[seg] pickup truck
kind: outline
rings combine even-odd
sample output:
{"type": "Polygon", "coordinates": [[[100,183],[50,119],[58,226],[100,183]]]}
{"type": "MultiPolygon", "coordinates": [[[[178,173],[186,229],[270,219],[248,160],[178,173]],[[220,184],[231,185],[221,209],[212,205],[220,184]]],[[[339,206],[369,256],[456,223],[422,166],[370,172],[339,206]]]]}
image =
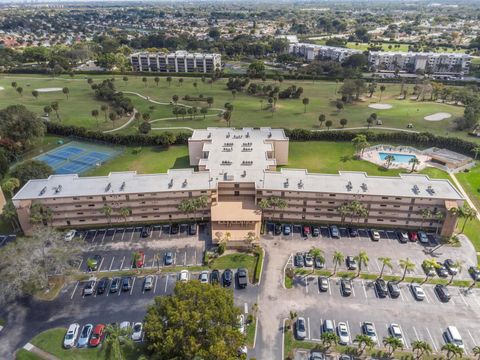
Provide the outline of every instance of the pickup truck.
{"type": "Polygon", "coordinates": [[[246,288],[248,284],[248,274],[246,269],[242,268],[241,268],[237,270],[237,274],[238,286],[241,288],[246,288]]]}

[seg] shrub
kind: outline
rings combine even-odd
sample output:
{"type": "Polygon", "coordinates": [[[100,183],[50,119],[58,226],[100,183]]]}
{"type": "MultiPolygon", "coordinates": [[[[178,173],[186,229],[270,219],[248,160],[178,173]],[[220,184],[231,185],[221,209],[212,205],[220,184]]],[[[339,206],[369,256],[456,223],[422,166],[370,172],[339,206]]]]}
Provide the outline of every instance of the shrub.
{"type": "Polygon", "coordinates": [[[218,245],[217,251],[219,255],[223,255],[224,254],[226,249],[226,244],[224,243],[222,243],[218,245]]]}

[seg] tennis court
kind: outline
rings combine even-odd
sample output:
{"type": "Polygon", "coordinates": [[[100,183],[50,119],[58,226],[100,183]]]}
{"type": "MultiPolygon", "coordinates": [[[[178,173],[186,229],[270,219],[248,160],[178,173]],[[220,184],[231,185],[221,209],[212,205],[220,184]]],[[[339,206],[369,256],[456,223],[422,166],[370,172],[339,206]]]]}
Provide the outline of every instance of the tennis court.
{"type": "Polygon", "coordinates": [[[44,162],[53,168],[56,174],[80,174],[87,171],[96,166],[101,166],[104,162],[113,158],[122,151],[113,149],[111,147],[74,141],[69,143],[37,157],[36,160],[42,161],[44,162]]]}

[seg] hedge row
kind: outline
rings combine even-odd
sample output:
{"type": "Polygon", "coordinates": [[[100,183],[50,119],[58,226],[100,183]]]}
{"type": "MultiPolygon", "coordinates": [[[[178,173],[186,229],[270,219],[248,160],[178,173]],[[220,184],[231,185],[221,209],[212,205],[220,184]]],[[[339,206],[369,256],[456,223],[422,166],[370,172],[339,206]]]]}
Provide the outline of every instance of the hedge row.
{"type": "MultiPolygon", "coordinates": [[[[470,156],[473,154],[473,150],[478,144],[458,138],[438,136],[430,133],[386,132],[377,133],[366,131],[362,132],[342,131],[312,131],[304,129],[285,129],[285,134],[293,141],[341,141],[350,142],[357,134],[366,134],[368,142],[393,143],[397,143],[415,146],[444,148],[470,156]]],[[[46,122],[47,133],[68,137],[70,136],[83,139],[103,142],[117,145],[134,146],[166,146],[174,144],[187,144],[191,133],[187,132],[172,133],[167,131],[154,135],[148,135],[136,134],[128,135],[108,133],[103,133],[81,127],[71,126],[56,123],[46,122]]]]}

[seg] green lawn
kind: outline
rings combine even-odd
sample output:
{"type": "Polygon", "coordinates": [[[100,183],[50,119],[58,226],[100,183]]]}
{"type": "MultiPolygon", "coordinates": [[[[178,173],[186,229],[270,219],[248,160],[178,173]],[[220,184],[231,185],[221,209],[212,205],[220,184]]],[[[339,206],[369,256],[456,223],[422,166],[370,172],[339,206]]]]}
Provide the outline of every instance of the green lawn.
{"type": "Polygon", "coordinates": [[[15,355],[16,360],[42,360],[42,358],[22,348],[23,349],[19,349],[16,353],[16,357],[15,355]]]}
{"type": "Polygon", "coordinates": [[[455,175],[456,177],[461,184],[464,189],[468,194],[470,198],[474,203],[477,208],[480,208],[480,165],[477,165],[468,172],[461,172],[455,175]]]}
{"type": "MultiPolygon", "coordinates": [[[[238,127],[258,127],[262,126],[315,129],[319,128],[318,115],[324,113],[328,120],[333,120],[333,128],[340,128],[339,120],[345,117],[348,121],[347,127],[366,126],[366,120],[372,112],[376,112],[385,127],[406,128],[406,124],[413,123],[417,131],[430,131],[437,134],[467,138],[466,132],[451,131],[454,117],[463,114],[463,108],[451,105],[395,99],[400,92],[400,84],[387,84],[381,100],[394,106],[388,110],[374,110],[367,107],[370,103],[379,101],[379,92],[361,102],[348,105],[339,113],[335,107],[335,100],[340,96],[334,91],[342,85],[331,81],[285,81],[281,84],[268,81],[264,84],[278,85],[282,89],[294,84],[303,87],[304,91],[302,97],[308,97],[310,101],[305,113],[301,99],[278,100],[277,111],[273,113],[266,109],[267,101],[260,102],[261,98],[239,93],[234,97],[225,85],[227,79],[220,79],[212,85],[204,83],[198,78],[185,78],[182,86],[175,77],[170,87],[163,76],[158,87],[150,76],[146,87],[139,76],[129,76],[129,81],[125,84],[118,75],[116,83],[118,90],[138,92],[160,102],[169,103],[174,93],[181,98],[186,95],[195,96],[214,97],[214,103],[209,114],[215,116],[204,118],[199,114],[194,120],[189,116],[176,118],[172,113],[172,106],[153,104],[134,95],[128,95],[141,112],[149,112],[152,120],[160,120],[152,123],[153,128],[179,127],[204,128],[208,126],[226,126],[225,122],[216,115],[219,111],[212,108],[222,108],[227,101],[234,105],[231,125],[238,127]],[[423,117],[438,112],[447,112],[453,114],[452,118],[437,122],[424,121],[423,117]],[[197,89],[192,85],[197,81],[197,89]]],[[[54,78],[38,75],[31,77],[17,75],[11,76],[0,76],[0,85],[6,89],[0,92],[0,108],[12,104],[22,103],[40,115],[43,111],[43,106],[57,100],[60,105],[60,113],[63,123],[87,127],[100,130],[111,129],[113,124],[100,116],[98,122],[90,114],[92,109],[99,109],[102,103],[93,98],[93,93],[86,81],[86,76],[77,76],[73,79],[62,77],[54,78]],[[43,87],[65,87],[70,88],[70,100],[66,99],[62,93],[43,93],[35,100],[31,94],[32,89],[43,87]],[[12,80],[24,89],[23,96],[18,95],[11,85],[12,80]]],[[[120,133],[135,133],[138,124],[132,123],[120,133]]],[[[201,107],[206,103],[180,101],[180,103],[201,107]]],[[[91,76],[97,83],[107,76],[91,76]]],[[[119,126],[123,121],[116,121],[115,126],[119,126]]],[[[407,90],[412,91],[413,86],[409,86],[407,90]]]]}
{"type": "Polygon", "coordinates": [[[212,261],[213,262],[209,265],[211,269],[230,269],[245,268],[247,269],[250,281],[252,281],[255,268],[257,260],[257,257],[253,255],[245,253],[234,253],[221,256],[212,261]]]}
{"type": "MultiPolygon", "coordinates": [[[[34,337],[30,342],[41,349],[63,360],[97,360],[108,359],[104,351],[99,348],[71,349],[67,350],[62,347],[63,340],[66,330],[65,328],[55,328],[43,332],[34,337]]],[[[138,345],[126,353],[126,359],[137,359],[140,353],[138,345]]],[[[30,359],[32,358],[25,357],[19,359],[30,359]]]]}

